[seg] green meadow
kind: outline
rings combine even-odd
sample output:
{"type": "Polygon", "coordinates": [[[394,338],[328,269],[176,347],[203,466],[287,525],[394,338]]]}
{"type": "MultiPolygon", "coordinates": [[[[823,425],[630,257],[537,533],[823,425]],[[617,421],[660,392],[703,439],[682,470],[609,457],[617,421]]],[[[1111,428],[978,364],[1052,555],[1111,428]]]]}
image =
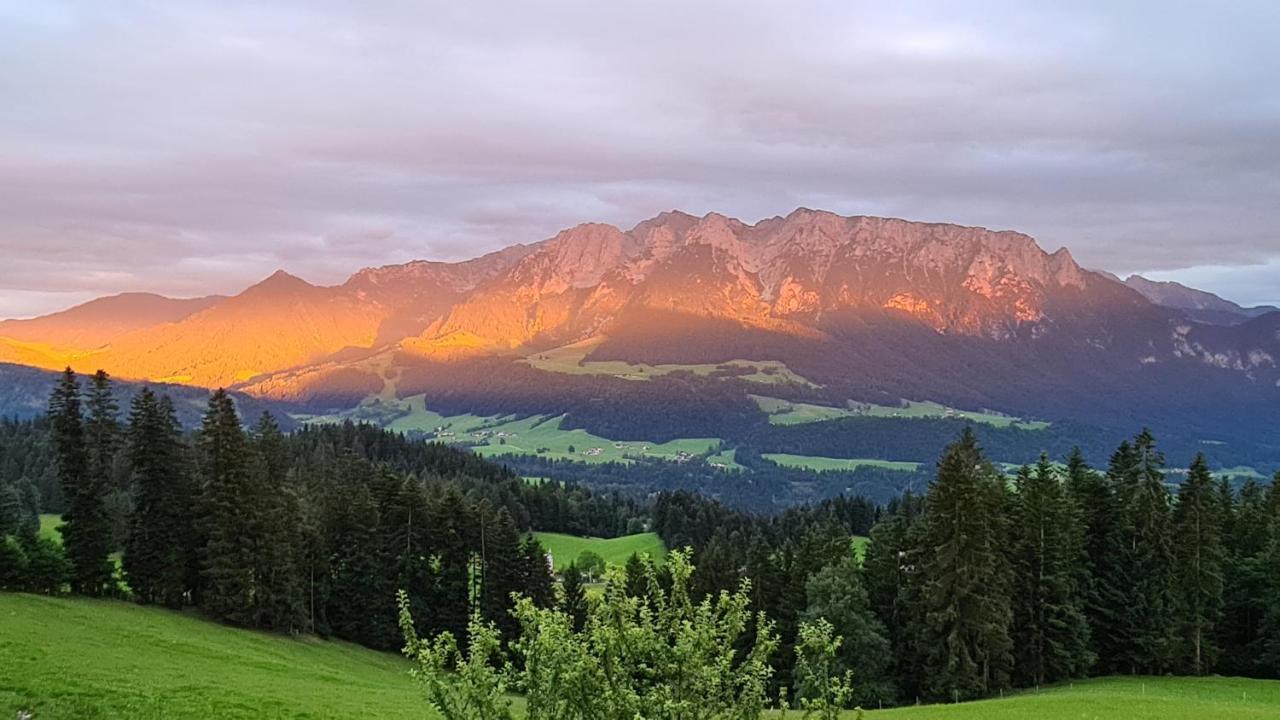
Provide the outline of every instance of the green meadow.
{"type": "Polygon", "coordinates": [[[599,538],[581,537],[559,533],[535,532],[534,536],[553,557],[555,569],[559,571],[566,567],[582,553],[588,551],[594,552],[602,558],[606,564],[617,565],[624,565],[632,554],[647,554],[655,560],[660,561],[666,556],[667,549],[656,533],[645,533],[613,538],[599,538]]]}
{"type": "Polygon", "coordinates": [[[210,718],[385,718],[389,720],[430,717],[401,657],[339,642],[292,638],[224,627],[193,615],[111,601],[0,593],[0,717],[14,718],[20,710],[31,712],[35,720],[66,718],[192,720],[210,718]]]}
{"type": "Polygon", "coordinates": [[[1041,430],[1050,427],[1047,422],[1029,421],[999,413],[962,411],[933,402],[905,401],[902,406],[890,406],[865,403],[850,403],[845,407],[828,406],[784,400],[765,396],[753,395],[755,402],[769,417],[770,424],[783,425],[802,424],[849,417],[905,418],[957,418],[1002,428],[1012,426],[1030,430],[1041,430]]]}
{"type": "MultiPolygon", "coordinates": [[[[396,654],[376,652],[346,643],[266,634],[219,625],[194,615],[112,601],[0,593],[0,717],[15,717],[19,711],[32,712],[34,720],[68,718],[104,720],[191,720],[211,718],[263,718],[316,719],[376,718],[389,720],[434,718],[408,674],[409,664],[396,654]]],[[[1061,685],[986,701],[868,711],[865,716],[872,720],[1260,720],[1280,718],[1280,682],[1226,678],[1105,678],[1061,685]]],[[[599,547],[599,541],[581,540],[584,547],[599,547]]],[[[632,536],[633,549],[641,548],[640,536],[632,536]]]]}
{"type": "Polygon", "coordinates": [[[854,470],[864,466],[896,471],[914,472],[919,469],[921,463],[906,461],[893,461],[874,459],[864,459],[860,458],[852,459],[787,454],[783,453],[764,453],[763,457],[785,467],[801,468],[817,471],[844,470],[854,470]]]}
{"type": "Polygon", "coordinates": [[[589,361],[585,358],[604,338],[596,337],[568,345],[531,354],[522,360],[537,369],[565,374],[582,375],[606,375],[625,379],[642,381],[677,372],[686,372],[704,376],[727,369],[735,371],[734,378],[762,384],[792,383],[812,387],[818,386],[792,371],[783,363],[777,361],[730,360],[723,363],[707,364],[660,364],[654,365],[621,361],[589,361]]]}
{"type": "Polygon", "coordinates": [[[1005,698],[959,704],[910,707],[866,713],[870,720],[1258,720],[1280,718],[1280,682],[1233,678],[1155,678],[1127,677],[1097,679],[1054,686],[1037,691],[1026,691],[1005,698]]]}
{"type": "Polygon", "coordinates": [[[651,458],[671,460],[709,454],[719,445],[719,438],[679,438],[668,442],[618,441],[596,435],[581,429],[564,429],[561,416],[536,415],[527,417],[460,415],[446,416],[426,408],[424,395],[417,395],[401,400],[372,399],[354,410],[336,415],[296,415],[301,422],[334,423],[346,420],[368,421],[397,432],[435,433],[436,439],[452,444],[465,444],[478,454],[487,457],[518,454],[528,454],[553,459],[567,459],[590,463],[629,462],[637,458],[651,458]]]}

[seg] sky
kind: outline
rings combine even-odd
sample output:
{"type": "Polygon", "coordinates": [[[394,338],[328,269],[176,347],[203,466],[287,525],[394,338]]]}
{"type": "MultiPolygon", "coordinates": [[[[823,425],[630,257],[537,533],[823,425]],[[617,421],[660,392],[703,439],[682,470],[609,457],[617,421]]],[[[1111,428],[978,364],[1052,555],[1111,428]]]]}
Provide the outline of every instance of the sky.
{"type": "Polygon", "coordinates": [[[44,314],[100,295],[135,290],[185,296],[235,292],[282,267],[316,284],[336,284],[361,267],[423,259],[462,259],[514,243],[536,241],[583,221],[605,221],[626,228],[663,210],[715,211],[751,222],[804,207],[1021,230],[1050,250],[1066,245],[1085,267],[1187,282],[1246,304],[1280,303],[1280,5],[1274,2],[752,2],[331,2],[0,0],[0,318],[44,314]]]}

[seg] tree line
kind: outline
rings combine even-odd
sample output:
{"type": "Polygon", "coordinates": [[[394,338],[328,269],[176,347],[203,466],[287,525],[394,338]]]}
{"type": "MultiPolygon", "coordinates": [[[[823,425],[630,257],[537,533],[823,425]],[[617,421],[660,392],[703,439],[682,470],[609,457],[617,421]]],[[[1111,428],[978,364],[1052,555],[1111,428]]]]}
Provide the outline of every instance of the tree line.
{"type": "MultiPolygon", "coordinates": [[[[51,394],[47,419],[26,425],[29,438],[47,438],[47,452],[64,501],[60,542],[39,535],[39,502],[30,482],[0,486],[0,588],[128,598],[140,603],[196,608],[221,621],[268,630],[339,637],[383,650],[400,647],[395,593],[403,588],[423,618],[422,632],[464,632],[473,612],[509,628],[512,593],[550,603],[553,581],[545,551],[527,532],[533,528],[611,537],[644,524],[634,501],[594,494],[573,484],[528,483],[506,469],[462,450],[413,441],[372,427],[353,425],[308,427],[286,435],[266,412],[246,429],[229,394],[214,392],[198,431],[184,434],[170,399],[145,388],[135,395],[123,419],[106,373],[93,375],[85,388],[69,369],[51,394]],[[127,507],[120,513],[113,502],[123,476],[127,507]]],[[[5,427],[18,436],[21,423],[5,427]]]]}
{"type": "Polygon", "coordinates": [[[863,704],[974,699],[1010,689],[1105,674],[1224,674],[1280,678],[1280,492],[1253,479],[1236,490],[1226,479],[1214,479],[1203,456],[1196,456],[1186,473],[1170,474],[1153,435],[1147,431],[1121,443],[1102,472],[1089,467],[1078,450],[1056,464],[1046,456],[1010,477],[987,460],[974,434],[967,431],[945,450],[925,496],[904,495],[877,512],[862,565],[850,561],[843,540],[867,525],[863,511],[840,519],[821,506],[794,511],[791,520],[745,515],[692,495],[673,495],[657,502],[654,525],[669,542],[687,542],[695,548],[694,586],[709,596],[749,577],[754,607],[765,611],[779,630],[780,649],[774,659],[774,684],[787,684],[794,657],[788,651],[805,619],[827,618],[844,639],[838,661],[857,678],[850,701],[863,704]]]}

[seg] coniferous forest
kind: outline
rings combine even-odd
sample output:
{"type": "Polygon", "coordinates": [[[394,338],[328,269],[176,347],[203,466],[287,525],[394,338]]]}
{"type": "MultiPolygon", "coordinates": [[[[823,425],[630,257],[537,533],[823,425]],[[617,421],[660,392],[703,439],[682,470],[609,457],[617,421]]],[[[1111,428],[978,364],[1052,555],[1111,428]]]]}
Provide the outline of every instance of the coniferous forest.
{"type": "Polygon", "coordinates": [[[567,636],[589,632],[624,597],[662,616],[681,598],[725,611],[706,620],[738,628],[728,662],[760,681],[763,695],[817,702],[826,685],[814,684],[815,647],[828,647],[824,676],[843,677],[835,703],[849,707],[970,699],[1092,675],[1223,674],[1280,678],[1280,492],[1252,479],[1237,488],[1213,476],[1202,456],[1172,485],[1158,440],[1146,429],[1116,448],[1105,468],[1091,468],[1079,450],[1007,473],[988,461],[975,435],[967,429],[943,451],[926,493],[904,495],[882,506],[863,498],[844,496],[774,514],[747,513],[685,490],[639,496],[601,495],[574,483],[530,482],[471,453],[361,425],[307,426],[286,434],[271,417],[241,418],[229,394],[215,392],[199,429],[183,432],[169,398],[144,389],[127,408],[117,407],[105,372],[83,380],[67,370],[53,393],[46,418],[0,425],[0,589],[107,597],[197,611],[222,622],[264,630],[339,638],[383,650],[398,651],[409,637],[491,640],[492,659],[528,657],[528,628],[564,616],[567,636]],[[532,530],[608,537],[653,530],[673,549],[689,549],[664,566],[636,556],[616,572],[602,599],[587,597],[584,573],[573,565],[554,577],[532,530]],[[38,515],[52,501],[62,508],[62,543],[40,535],[38,515]],[[864,554],[854,550],[853,537],[870,535],[864,554]]]}

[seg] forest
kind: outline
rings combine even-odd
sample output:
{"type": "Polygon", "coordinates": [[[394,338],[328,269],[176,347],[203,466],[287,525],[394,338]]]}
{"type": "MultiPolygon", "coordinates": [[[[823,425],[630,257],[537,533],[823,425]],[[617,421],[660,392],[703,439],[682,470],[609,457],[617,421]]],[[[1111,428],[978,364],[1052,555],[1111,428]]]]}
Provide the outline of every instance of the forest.
{"type": "Polygon", "coordinates": [[[758,679],[764,697],[865,707],[969,699],[1091,675],[1228,674],[1264,678],[1280,677],[1280,493],[1252,479],[1237,487],[1213,475],[1198,454],[1174,483],[1154,434],[1145,430],[1118,445],[1104,468],[1094,470],[1078,448],[1055,462],[1046,454],[1011,476],[989,461],[978,435],[966,428],[947,446],[922,494],[905,493],[883,504],[856,495],[840,495],[778,512],[752,512],[691,491],[668,488],[643,494],[595,492],[576,482],[527,482],[511,470],[460,450],[352,423],[282,432],[270,415],[242,419],[227,393],[214,393],[198,430],[183,432],[168,397],[143,389],[121,410],[105,372],[83,381],[67,371],[50,398],[47,418],[0,424],[0,589],[113,597],[171,607],[193,607],[215,620],[264,630],[347,639],[382,651],[413,647],[422,659],[463,670],[470,658],[436,641],[491,639],[489,654],[521,663],[532,632],[563,621],[570,636],[593,633],[608,611],[660,615],[679,597],[726,623],[735,607],[734,651],[724,661],[758,679]],[[652,529],[678,554],[663,566],[637,556],[613,571],[603,599],[588,598],[576,566],[555,577],[531,530],[609,537],[652,529]],[[40,536],[38,514],[60,502],[63,542],[40,536]],[[816,647],[831,655],[822,672],[839,686],[813,682],[816,647]],[[852,538],[870,535],[864,557],[854,552],[852,538]]]}

